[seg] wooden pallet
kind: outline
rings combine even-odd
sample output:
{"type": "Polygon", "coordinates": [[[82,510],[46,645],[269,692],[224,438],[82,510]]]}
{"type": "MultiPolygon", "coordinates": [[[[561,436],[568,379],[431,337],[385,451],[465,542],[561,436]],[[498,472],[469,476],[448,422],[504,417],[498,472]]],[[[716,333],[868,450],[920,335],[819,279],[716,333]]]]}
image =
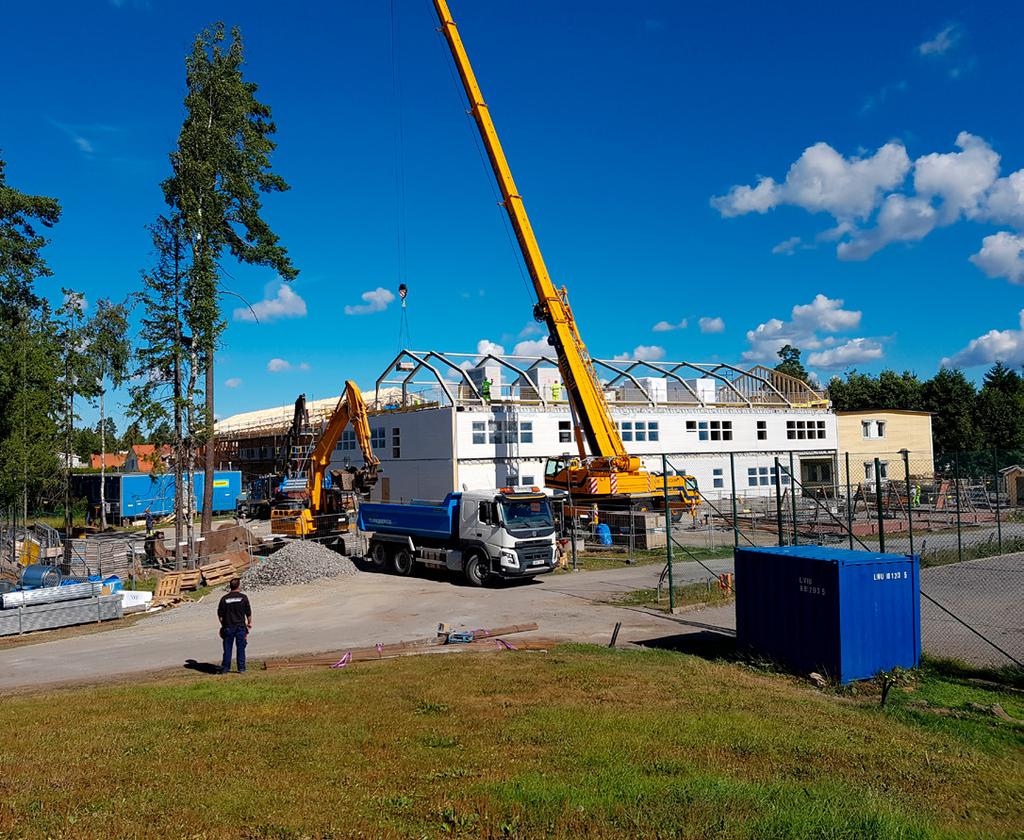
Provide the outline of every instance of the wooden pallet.
{"type": "Polygon", "coordinates": [[[180,574],[173,573],[163,575],[159,579],[154,594],[154,600],[164,598],[168,598],[179,595],[181,589],[181,579],[180,574]]]}
{"type": "Polygon", "coordinates": [[[218,586],[226,583],[237,575],[235,567],[230,560],[221,560],[198,567],[206,586],[218,586]]]}

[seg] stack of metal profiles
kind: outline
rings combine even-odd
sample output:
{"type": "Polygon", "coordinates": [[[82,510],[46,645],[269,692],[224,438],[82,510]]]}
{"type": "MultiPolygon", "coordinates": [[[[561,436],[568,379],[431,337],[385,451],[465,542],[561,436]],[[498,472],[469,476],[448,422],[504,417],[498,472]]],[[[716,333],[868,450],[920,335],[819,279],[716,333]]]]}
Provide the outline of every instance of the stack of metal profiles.
{"type": "Polygon", "coordinates": [[[49,587],[4,594],[1,599],[3,608],[0,612],[0,636],[123,618],[122,598],[120,594],[102,595],[102,584],[90,582],[60,587],[49,587]]]}

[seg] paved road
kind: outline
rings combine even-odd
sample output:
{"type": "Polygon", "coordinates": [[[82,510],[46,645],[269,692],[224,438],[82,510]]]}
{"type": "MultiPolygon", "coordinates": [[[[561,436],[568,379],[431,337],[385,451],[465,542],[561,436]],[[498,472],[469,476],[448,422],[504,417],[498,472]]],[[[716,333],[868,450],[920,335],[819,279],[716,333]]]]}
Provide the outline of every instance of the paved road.
{"type": "MultiPolygon", "coordinates": [[[[922,570],[922,592],[993,642],[1020,662],[1024,662],[1024,554],[1012,554],[935,567],[922,570]]],[[[961,659],[975,664],[1003,666],[1012,664],[1009,659],[934,603],[922,597],[922,638],[924,650],[931,654],[961,659]]]]}
{"type": "MultiPolygon", "coordinates": [[[[616,622],[622,621],[619,642],[635,642],[718,628],[730,633],[735,624],[732,608],[719,608],[678,616],[654,615],[646,611],[598,603],[616,593],[656,585],[662,567],[656,565],[548,576],[525,584],[479,590],[455,584],[446,578],[405,578],[373,573],[253,593],[254,630],[250,638],[250,655],[255,659],[368,645],[431,636],[442,621],[471,629],[537,621],[537,637],[606,643],[616,622]]],[[[187,659],[219,662],[215,595],[142,620],[133,626],[0,651],[0,692],[77,681],[92,681],[182,666],[187,659]]],[[[677,581],[704,579],[708,574],[695,563],[679,563],[677,581]]],[[[724,560],[710,567],[727,569],[732,560],[724,560]]]]}

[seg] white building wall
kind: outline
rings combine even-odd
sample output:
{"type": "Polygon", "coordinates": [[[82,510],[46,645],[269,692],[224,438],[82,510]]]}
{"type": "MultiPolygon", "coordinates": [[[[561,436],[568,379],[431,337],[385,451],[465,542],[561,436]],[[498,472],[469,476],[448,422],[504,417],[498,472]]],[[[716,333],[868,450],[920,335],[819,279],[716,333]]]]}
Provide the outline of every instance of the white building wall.
{"type": "MultiPolygon", "coordinates": [[[[439,498],[452,489],[476,489],[530,483],[543,487],[545,462],[549,457],[576,453],[568,409],[496,405],[462,411],[440,408],[371,416],[371,428],[386,429],[386,446],[379,452],[392,499],[439,498]],[[397,459],[392,452],[393,429],[400,429],[401,450],[397,459]],[[515,424],[516,434],[510,433],[510,424],[515,424]]],[[[743,495],[764,495],[774,491],[774,456],[779,455],[784,470],[789,466],[789,452],[794,452],[794,473],[800,477],[800,459],[831,463],[837,449],[836,415],[824,410],[731,409],[612,407],[612,413],[619,425],[627,451],[640,456],[646,468],[660,473],[662,452],[669,456],[670,468],[695,476],[702,492],[711,499],[731,493],[730,452],[734,458],[737,492],[743,495]],[[651,440],[651,423],[656,423],[657,440],[651,440]],[[642,441],[637,439],[638,423],[642,423],[642,441]]]]}

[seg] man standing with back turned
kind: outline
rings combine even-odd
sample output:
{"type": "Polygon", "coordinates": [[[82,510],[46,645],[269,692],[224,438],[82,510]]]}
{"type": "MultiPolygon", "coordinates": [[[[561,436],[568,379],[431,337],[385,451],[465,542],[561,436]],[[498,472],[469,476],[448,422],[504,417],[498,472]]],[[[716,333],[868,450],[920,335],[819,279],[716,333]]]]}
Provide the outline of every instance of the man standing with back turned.
{"type": "Polygon", "coordinates": [[[228,593],[221,598],[218,607],[218,616],[221,624],[220,635],[223,641],[223,657],[221,673],[225,674],[230,672],[233,643],[235,645],[238,673],[244,673],[246,669],[245,653],[248,633],[252,629],[251,607],[247,596],[240,591],[240,579],[236,577],[230,580],[228,593]]]}

